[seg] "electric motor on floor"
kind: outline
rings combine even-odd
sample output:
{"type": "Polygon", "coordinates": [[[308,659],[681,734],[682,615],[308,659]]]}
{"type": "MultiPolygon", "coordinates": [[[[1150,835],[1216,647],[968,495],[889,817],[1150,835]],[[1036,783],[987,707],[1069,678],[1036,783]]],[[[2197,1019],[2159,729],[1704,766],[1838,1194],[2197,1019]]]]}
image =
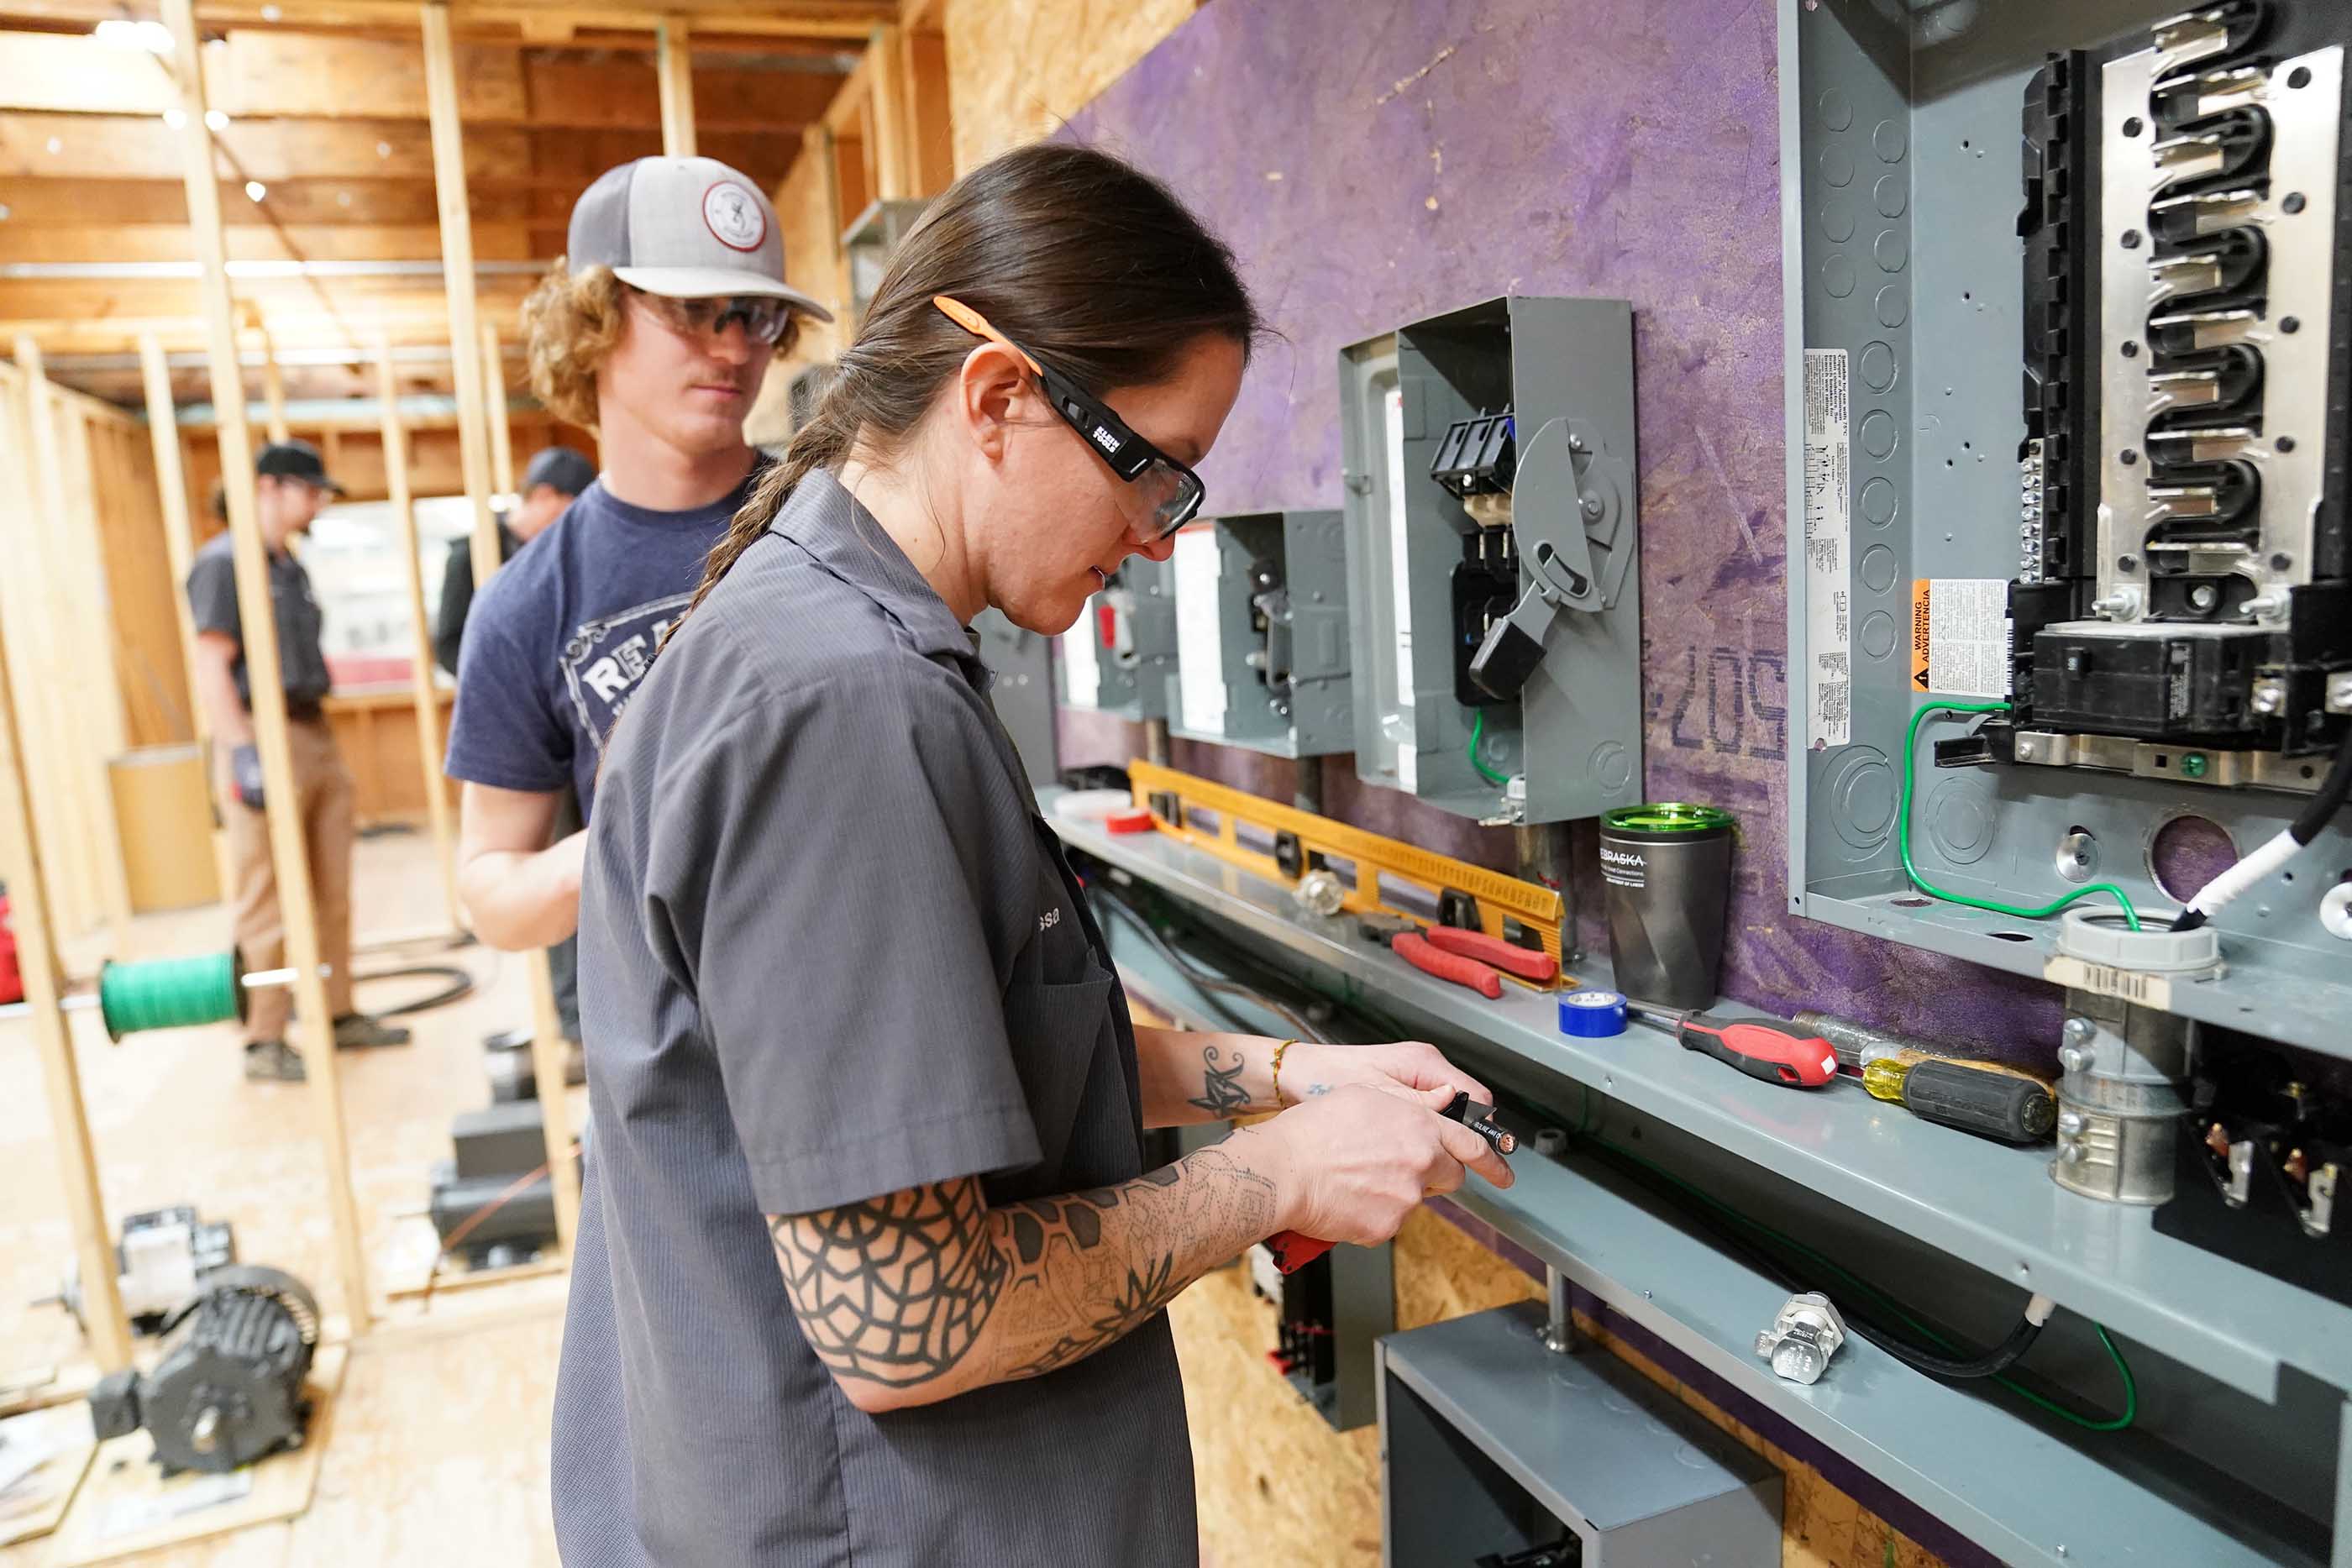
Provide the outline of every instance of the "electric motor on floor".
{"type": "Polygon", "coordinates": [[[233,1266],[209,1274],[201,1289],[165,1326],[171,1342],[151,1373],[124,1370],[99,1381],[89,1396],[95,1435],[102,1441],[146,1427],[153,1440],[155,1460],[167,1475],[184,1470],[226,1472],[304,1441],[310,1405],[301,1392],[319,1343],[320,1316],[314,1296],[301,1281],[281,1270],[259,1266],[233,1266]]]}

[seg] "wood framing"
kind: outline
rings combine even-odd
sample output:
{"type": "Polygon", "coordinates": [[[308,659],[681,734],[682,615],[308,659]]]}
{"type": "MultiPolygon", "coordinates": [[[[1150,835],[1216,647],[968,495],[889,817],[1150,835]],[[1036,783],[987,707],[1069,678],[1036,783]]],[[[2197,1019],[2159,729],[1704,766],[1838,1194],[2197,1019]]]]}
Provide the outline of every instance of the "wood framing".
{"type": "MultiPolygon", "coordinates": [[[[306,842],[298,814],[267,552],[256,511],[252,452],[243,420],[225,417],[218,429],[256,737],[264,773],[268,833],[286,941],[286,961],[296,971],[294,1031],[299,1037],[325,1172],[343,1308],[355,1333],[364,1333],[373,1312],[344,1121],[331,1013],[320,970],[320,947],[306,842]]],[[[240,399],[235,324],[219,214],[211,133],[205,124],[202,77],[190,64],[178,71],[188,204],[204,279],[203,296],[213,359],[211,370],[215,406],[232,407],[240,399]]],[[[173,34],[176,60],[192,63],[201,57],[193,0],[163,0],[163,17],[173,34]]]]}
{"type": "Polygon", "coordinates": [[[490,442],[491,480],[495,495],[512,496],[516,490],[516,472],[502,350],[495,324],[484,323],[481,332],[481,348],[485,390],[485,411],[490,442]]]}
{"type": "Polygon", "coordinates": [[[463,134],[446,4],[426,3],[420,10],[431,120],[431,141],[439,213],[453,373],[458,406],[462,471],[473,512],[472,549],[478,591],[487,585],[501,563],[500,538],[490,507],[484,380],[478,349],[480,335],[473,287],[474,267],[463,134]]]}
{"type": "Polygon", "coordinates": [[[264,328],[259,333],[262,353],[262,379],[266,414],[266,434],[270,444],[282,444],[291,439],[287,415],[287,399],[283,375],[277,360],[275,348],[268,329],[264,328]]]}
{"type": "Polygon", "coordinates": [[[446,786],[441,775],[442,743],[433,640],[425,606],[419,541],[409,484],[406,434],[398,404],[397,382],[388,342],[380,345],[376,361],[385,475],[396,542],[403,561],[411,626],[412,687],[427,822],[452,933],[464,928],[456,880],[453,835],[446,786]]]}
{"type": "Polygon", "coordinates": [[[103,1372],[118,1371],[131,1364],[131,1333],[119,1294],[113,1242],[97,1178],[96,1163],[67,1020],[58,1005],[62,981],[48,913],[39,845],[31,817],[14,705],[11,699],[5,641],[0,641],[0,873],[9,887],[10,913],[36,1048],[38,1055],[84,1298],[82,1315],[94,1359],[103,1372]]]}
{"type": "Polygon", "coordinates": [[[664,155],[673,157],[696,156],[696,104],[691,66],[691,24],[683,16],[666,18],[656,33],[656,70],[664,155]]]}

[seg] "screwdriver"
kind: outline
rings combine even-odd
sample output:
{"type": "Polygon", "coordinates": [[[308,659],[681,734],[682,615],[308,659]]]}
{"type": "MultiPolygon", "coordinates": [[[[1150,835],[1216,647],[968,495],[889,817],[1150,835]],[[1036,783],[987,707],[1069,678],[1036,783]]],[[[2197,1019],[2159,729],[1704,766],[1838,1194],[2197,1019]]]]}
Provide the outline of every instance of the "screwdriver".
{"type": "Polygon", "coordinates": [[[2005,1064],[1948,1058],[1908,1038],[1819,1012],[1798,1013],[1798,1025],[1817,1030],[1830,1040],[1843,1064],[1860,1070],[1864,1087],[1878,1099],[1904,1105],[1924,1119],[2005,1142],[2029,1145],[2049,1137],[2054,1126],[2055,1104],[2046,1082],[2005,1064]]]}
{"type": "MultiPolygon", "coordinates": [[[[1517,1149],[1516,1135],[1493,1120],[1494,1106],[1472,1101],[1466,1093],[1457,1092],[1440,1114],[1461,1123],[1480,1135],[1499,1155],[1507,1156],[1517,1149]]],[[[1280,1272],[1291,1274],[1327,1253],[1334,1243],[1293,1230],[1284,1230],[1265,1242],[1280,1272]]]]}
{"type": "Polygon", "coordinates": [[[1821,1087],[1837,1076],[1837,1055],[1828,1041],[1817,1035],[1806,1035],[1786,1021],[1759,1018],[1719,1019],[1701,1014],[1629,1004],[1629,1012],[1651,1025],[1672,1033],[1685,1049],[1701,1051],[1766,1082],[1791,1087],[1821,1087]]]}

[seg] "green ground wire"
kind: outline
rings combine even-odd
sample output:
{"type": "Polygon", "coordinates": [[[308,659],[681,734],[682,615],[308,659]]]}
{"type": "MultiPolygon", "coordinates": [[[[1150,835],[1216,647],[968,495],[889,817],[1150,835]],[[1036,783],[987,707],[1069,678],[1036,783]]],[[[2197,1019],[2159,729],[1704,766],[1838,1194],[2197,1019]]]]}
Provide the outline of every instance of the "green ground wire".
{"type": "Polygon", "coordinates": [[[1484,725],[1484,709],[1476,710],[1471,734],[1465,751],[1468,759],[1475,770],[1489,783],[1499,786],[1507,786],[1508,776],[1494,770],[1481,758],[1479,748],[1484,725]]]}
{"type": "MultiPolygon", "coordinates": [[[[1908,1313],[1899,1302],[1816,1250],[1734,1208],[1685,1180],[1595,1134],[1591,1086],[1584,1085],[1580,1124],[1575,1135],[1652,1174],[1717,1214],[1779,1244],[1874,1301],[1947,1354],[1957,1352],[1957,1345],[1908,1313]]],[[[2116,1432],[2131,1426],[2137,1416],[2137,1384],[2129,1367],[2102,1324],[2092,1325],[2116,1370],[2125,1395],[2121,1415],[2106,1419],[2089,1418],[2053,1402],[2004,1375],[1995,1375],[1993,1381],[2032,1405],[2084,1429],[2098,1432],[2116,1432]]]]}
{"type": "Polygon", "coordinates": [[[1929,883],[1915,865],[1910,846],[1910,819],[1915,789],[1917,734],[1924,718],[1934,713],[1983,714],[2010,712],[2010,704],[1999,702],[1977,703],[1936,702],[1924,705],[1913,715],[1906,736],[1897,825],[1901,861],[1910,883],[1917,890],[1940,900],[2022,918],[2038,919],[2051,916],[2080,899],[2104,892],[2117,900],[2130,930],[2140,931],[2141,924],[2131,901],[2121,888],[2110,882],[2083,886],[2039,908],[2027,908],[1955,894],[1929,883]]]}

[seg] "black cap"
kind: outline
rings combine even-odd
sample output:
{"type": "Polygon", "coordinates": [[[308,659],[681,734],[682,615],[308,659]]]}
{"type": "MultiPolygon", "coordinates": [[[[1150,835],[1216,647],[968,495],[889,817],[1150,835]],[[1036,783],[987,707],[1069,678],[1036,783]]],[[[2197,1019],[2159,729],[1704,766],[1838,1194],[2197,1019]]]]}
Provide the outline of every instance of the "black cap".
{"type": "Polygon", "coordinates": [[[257,457],[254,467],[257,476],[298,480],[341,496],[347,493],[344,486],[327,475],[319,448],[307,442],[297,439],[265,445],[257,457]]]}
{"type": "Polygon", "coordinates": [[[519,486],[519,494],[525,496],[542,484],[564,495],[575,497],[584,493],[596,478],[596,467],[587,456],[567,446],[556,445],[541,449],[530,458],[519,486]]]}

